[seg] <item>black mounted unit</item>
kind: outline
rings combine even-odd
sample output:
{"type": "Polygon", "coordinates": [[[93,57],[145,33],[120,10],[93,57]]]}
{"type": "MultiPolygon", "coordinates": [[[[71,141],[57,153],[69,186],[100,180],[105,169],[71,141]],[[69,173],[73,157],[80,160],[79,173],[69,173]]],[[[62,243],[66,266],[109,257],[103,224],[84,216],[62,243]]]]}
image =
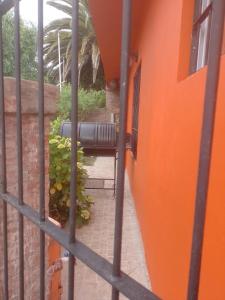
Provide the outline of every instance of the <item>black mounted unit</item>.
{"type": "MultiPolygon", "coordinates": [[[[117,147],[117,142],[116,123],[88,122],[79,122],[78,127],[77,138],[81,145],[86,155],[101,156],[115,156],[116,151],[117,147]]],[[[71,138],[72,125],[71,122],[62,122],[60,135],[71,138]]]]}

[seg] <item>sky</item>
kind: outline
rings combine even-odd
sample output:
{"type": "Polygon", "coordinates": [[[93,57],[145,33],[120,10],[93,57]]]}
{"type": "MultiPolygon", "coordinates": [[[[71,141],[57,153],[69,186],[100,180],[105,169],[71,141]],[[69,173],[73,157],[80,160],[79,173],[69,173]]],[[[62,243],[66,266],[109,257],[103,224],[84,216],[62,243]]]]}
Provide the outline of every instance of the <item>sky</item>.
{"type": "MultiPolygon", "coordinates": [[[[37,25],[37,17],[38,13],[37,6],[38,1],[36,0],[21,0],[20,5],[20,13],[23,20],[29,21],[36,25],[37,25]]],[[[59,11],[48,5],[47,6],[47,1],[49,0],[43,0],[44,4],[44,25],[46,25],[50,22],[55,19],[58,19],[66,16],[65,14],[59,11]]]]}

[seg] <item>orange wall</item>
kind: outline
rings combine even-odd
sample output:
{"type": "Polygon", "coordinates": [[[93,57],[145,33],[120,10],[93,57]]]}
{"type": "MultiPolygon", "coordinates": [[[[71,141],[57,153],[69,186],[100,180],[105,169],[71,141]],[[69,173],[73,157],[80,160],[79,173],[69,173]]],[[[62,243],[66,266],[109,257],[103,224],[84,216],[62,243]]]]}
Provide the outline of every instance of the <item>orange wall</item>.
{"type": "MultiPolygon", "coordinates": [[[[122,16],[122,1],[120,0],[107,1],[103,0],[88,0],[90,10],[100,50],[105,72],[106,82],[115,79],[119,79],[120,73],[120,59],[121,37],[121,28],[122,24],[121,20],[122,16]]],[[[149,0],[134,0],[133,3],[132,26],[132,38],[131,42],[132,46],[132,54],[136,54],[137,45],[137,41],[139,38],[140,27],[144,19],[145,12],[147,11],[146,8],[149,4],[149,0]]]]}
{"type": "Polygon", "coordinates": [[[101,52],[101,57],[103,61],[104,65],[106,80],[115,79],[119,78],[120,52],[120,43],[121,37],[120,32],[121,24],[121,1],[119,0],[108,1],[102,0],[89,0],[89,5],[97,37],[98,42],[101,52]]]}
{"type": "MultiPolygon", "coordinates": [[[[191,245],[195,197],[203,107],[206,67],[191,76],[188,75],[191,39],[194,0],[133,0],[132,33],[131,54],[138,52],[139,59],[142,63],[142,74],[140,103],[138,153],[137,161],[133,161],[131,154],[127,152],[127,166],[142,232],[148,267],[154,292],[164,300],[186,300],[191,245]]],[[[221,58],[221,71],[211,169],[203,258],[200,293],[200,300],[225,300],[225,295],[225,216],[225,141],[224,137],[225,125],[225,56],[221,58]]],[[[104,65],[107,80],[119,79],[121,26],[121,0],[108,1],[102,0],[89,0],[91,10],[104,65]]],[[[133,76],[137,67],[135,63],[131,66],[129,99],[128,132],[131,127],[133,89],[133,76]]],[[[225,37],[222,52],[225,53],[225,37]]]]}
{"type": "MultiPolygon", "coordinates": [[[[137,161],[133,160],[131,154],[127,153],[127,166],[142,232],[148,267],[154,292],[164,300],[186,300],[192,232],[199,150],[206,68],[201,70],[192,76],[188,76],[189,53],[191,42],[191,26],[193,11],[193,0],[158,0],[150,2],[143,29],[139,37],[139,56],[142,63],[142,73],[140,103],[138,153],[137,161]]],[[[208,202],[200,293],[200,300],[225,300],[225,294],[225,137],[225,55],[221,62],[221,73],[216,121],[208,202]]],[[[131,71],[130,79],[128,131],[130,131],[131,123],[133,88],[133,76],[137,65],[133,64],[131,71]]]]}

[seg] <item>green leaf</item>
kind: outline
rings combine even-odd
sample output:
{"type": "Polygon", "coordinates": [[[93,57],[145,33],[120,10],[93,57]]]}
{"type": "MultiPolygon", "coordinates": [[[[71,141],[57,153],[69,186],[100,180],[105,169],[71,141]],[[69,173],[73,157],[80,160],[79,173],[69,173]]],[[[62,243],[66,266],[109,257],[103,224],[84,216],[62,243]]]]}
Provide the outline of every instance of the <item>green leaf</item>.
{"type": "MultiPolygon", "coordinates": [[[[70,196],[70,186],[71,164],[70,158],[71,156],[71,139],[63,137],[58,134],[62,121],[62,118],[58,118],[51,123],[50,138],[49,137],[50,164],[49,168],[50,186],[49,193],[50,199],[49,208],[50,216],[60,222],[63,226],[67,220],[69,216],[70,196]]],[[[86,172],[83,165],[83,150],[78,146],[78,156],[77,183],[77,217],[78,227],[84,224],[88,224],[91,215],[90,212],[90,208],[93,203],[88,195],[85,194],[85,188],[84,186],[85,182],[83,177],[86,175],[86,172]]]]}

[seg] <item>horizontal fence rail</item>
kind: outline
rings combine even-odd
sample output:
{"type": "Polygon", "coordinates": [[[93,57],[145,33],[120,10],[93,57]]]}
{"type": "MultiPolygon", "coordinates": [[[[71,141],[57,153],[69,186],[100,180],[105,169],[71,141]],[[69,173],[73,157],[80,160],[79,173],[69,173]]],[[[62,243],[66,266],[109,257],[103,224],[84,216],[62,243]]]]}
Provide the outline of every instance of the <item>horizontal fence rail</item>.
{"type": "Polygon", "coordinates": [[[72,255],[76,257],[90,268],[100,276],[117,290],[123,294],[129,299],[134,300],[159,300],[160,298],[136,281],[127,275],[125,273],[121,272],[120,276],[112,276],[113,265],[104,258],[99,255],[92,250],[81,242],[77,240],[73,243],[69,243],[69,235],[48,220],[40,221],[39,214],[26,204],[20,205],[19,206],[17,198],[12,195],[8,194],[0,193],[0,198],[4,200],[8,204],[12,206],[20,213],[38,227],[49,236],[60,243],[63,247],[69,250],[72,255]]]}
{"type": "Polygon", "coordinates": [[[1,0],[0,7],[0,15],[2,15],[2,16],[8,12],[12,7],[13,9],[14,3],[15,5],[15,0],[3,0],[2,2],[1,0]]]}

